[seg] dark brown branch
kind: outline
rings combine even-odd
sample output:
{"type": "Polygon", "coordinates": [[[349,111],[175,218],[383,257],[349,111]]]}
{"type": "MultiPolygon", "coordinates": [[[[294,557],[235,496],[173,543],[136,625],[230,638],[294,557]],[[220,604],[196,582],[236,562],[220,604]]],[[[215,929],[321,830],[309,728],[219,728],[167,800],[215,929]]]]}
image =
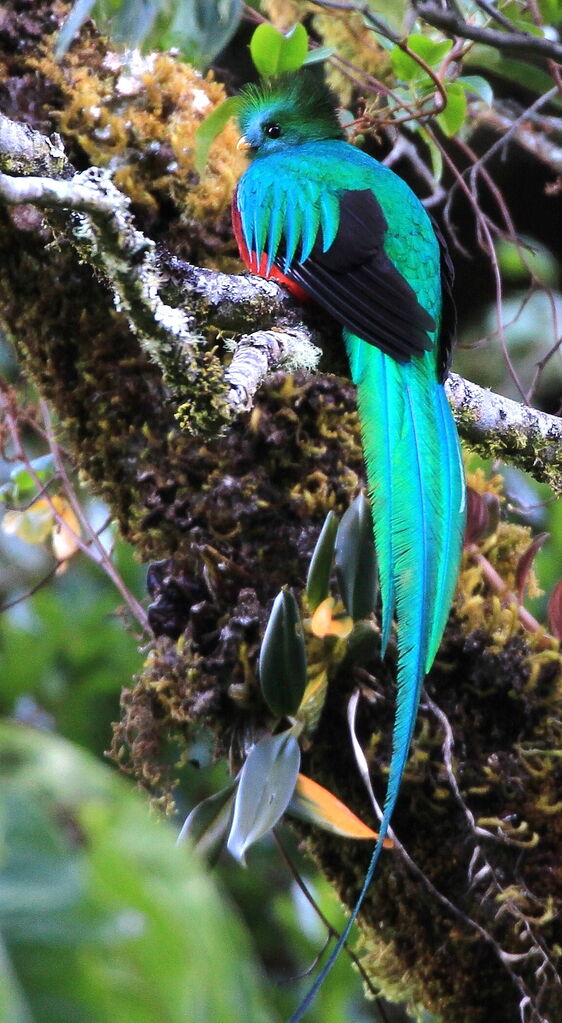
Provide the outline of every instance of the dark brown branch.
{"type": "Polygon", "coordinates": [[[414,0],[414,7],[418,15],[431,25],[449,34],[458,36],[478,42],[529,61],[538,58],[546,61],[550,59],[562,64],[562,45],[552,40],[536,36],[523,31],[505,31],[470,24],[452,10],[439,7],[432,2],[421,2],[414,0]]]}

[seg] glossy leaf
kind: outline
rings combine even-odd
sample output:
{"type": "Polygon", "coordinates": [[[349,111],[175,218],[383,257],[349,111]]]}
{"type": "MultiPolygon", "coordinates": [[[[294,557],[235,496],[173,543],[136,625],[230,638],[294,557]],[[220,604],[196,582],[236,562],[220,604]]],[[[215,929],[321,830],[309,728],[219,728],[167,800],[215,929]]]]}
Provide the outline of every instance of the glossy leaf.
{"type": "Polygon", "coordinates": [[[354,500],[343,516],[338,528],[335,547],[335,560],[338,582],[344,605],[354,621],[368,617],[375,608],[377,595],[377,568],[373,537],[370,504],[362,492],[354,500]]]}
{"type": "Polygon", "coordinates": [[[215,139],[226,126],[229,120],[237,115],[241,102],[241,98],[237,96],[227,98],[213,110],[211,114],[202,121],[195,134],[195,167],[200,176],[204,172],[207,162],[210,148],[215,139]]]}
{"type": "Polygon", "coordinates": [[[562,641],[562,579],[556,585],[552,592],[548,603],[547,612],[548,619],[551,631],[556,638],[562,641]]]}
{"type": "Polygon", "coordinates": [[[67,51],[77,33],[89,16],[97,0],[76,0],[61,28],[58,35],[55,50],[55,59],[60,60],[67,51]]]}
{"type": "Polygon", "coordinates": [[[328,46],[324,46],[309,50],[302,62],[303,66],[321,62],[327,60],[336,52],[334,47],[328,46]]]}
{"type": "Polygon", "coordinates": [[[515,584],[518,595],[520,601],[522,601],[532,567],[537,554],[551,534],[544,532],[535,537],[532,542],[519,558],[517,563],[515,575],[515,584]]]}
{"type": "MultiPolygon", "coordinates": [[[[406,41],[409,49],[421,58],[425,64],[433,67],[439,64],[449,51],[453,45],[451,40],[435,41],[426,36],[413,33],[406,41]]],[[[390,54],[390,58],[395,75],[404,82],[426,77],[427,73],[421,64],[398,46],[394,46],[390,54]]]]}
{"type": "Polygon", "coordinates": [[[329,589],[338,524],[338,520],[331,510],[325,520],[310,561],[306,585],[306,593],[309,606],[313,612],[318,606],[329,594],[329,589]]]}
{"type": "Polygon", "coordinates": [[[41,544],[51,535],[53,528],[53,514],[50,506],[45,499],[38,499],[29,508],[21,511],[17,510],[7,511],[2,520],[2,531],[7,535],[16,536],[24,542],[32,544],[41,544]]]}
{"type": "Polygon", "coordinates": [[[355,623],[352,632],[347,640],[346,649],[347,653],[354,665],[359,666],[366,666],[372,658],[374,653],[380,645],[380,633],[376,630],[373,622],[364,620],[355,623]]]}
{"type": "Polygon", "coordinates": [[[4,533],[16,536],[25,542],[32,544],[40,544],[51,538],[53,552],[58,561],[65,562],[79,550],[80,525],[73,509],[64,496],[55,495],[49,502],[46,498],[39,498],[24,510],[15,510],[6,512],[2,520],[1,528],[4,533]]]}
{"type": "Polygon", "coordinates": [[[260,75],[267,77],[298,70],[303,64],[306,58],[308,50],[308,36],[306,30],[302,24],[295,25],[293,29],[285,35],[268,23],[261,23],[254,32],[250,44],[250,50],[253,62],[260,75]]]}
{"type": "Polygon", "coordinates": [[[267,736],[255,744],[250,751],[241,772],[235,800],[233,821],[227,844],[228,849],[234,857],[243,862],[247,849],[270,830],[285,812],[293,794],[300,766],[300,747],[291,729],[274,736],[267,736]]]}
{"type": "Polygon", "coordinates": [[[16,465],[10,473],[10,482],[9,486],[14,496],[19,499],[37,489],[37,478],[43,483],[53,477],[56,471],[54,463],[53,455],[50,453],[30,461],[29,468],[24,464],[16,465]]]}
{"type": "Polygon", "coordinates": [[[307,734],[311,734],[317,727],[324,706],[328,685],[328,676],[325,667],[321,667],[310,679],[305,690],[297,715],[298,720],[303,724],[307,734]]]}
{"type": "Polygon", "coordinates": [[[234,808],[235,793],[237,782],[233,783],[195,806],[188,816],[178,836],[178,843],[187,839],[210,864],[214,864],[225,846],[231,828],[234,808]]]}
{"type": "Polygon", "coordinates": [[[479,98],[483,100],[488,106],[492,105],[494,97],[493,90],[491,86],[487,80],[481,76],[477,75],[469,75],[460,77],[456,80],[466,92],[475,94],[479,98]]]}
{"type": "MultiPolygon", "coordinates": [[[[310,822],[334,834],[349,838],[361,840],[377,840],[378,834],[363,823],[344,803],[328,790],[303,774],[299,774],[293,796],[286,812],[310,822]]],[[[392,847],[391,839],[387,839],[384,845],[388,848],[392,847]]]]}
{"type": "MultiPolygon", "coordinates": [[[[142,43],[145,49],[169,49],[177,46],[185,59],[199,67],[206,67],[227,44],[234,34],[242,16],[242,0],[174,0],[173,5],[167,0],[155,0],[159,9],[152,28],[142,43]]],[[[136,0],[127,0],[129,4],[136,0]]]]}
{"type": "MultiPolygon", "coordinates": [[[[548,91],[552,85],[552,79],[543,69],[513,58],[506,56],[493,48],[476,43],[469,51],[462,62],[465,68],[473,67],[491,74],[496,78],[502,79],[506,82],[513,83],[517,88],[521,88],[521,83],[525,82],[525,88],[538,96],[548,91]]],[[[559,96],[554,96],[551,101],[552,106],[562,109],[562,101],[559,96]]]]}
{"type": "Polygon", "coordinates": [[[62,56],[88,16],[92,15],[98,27],[109,34],[112,39],[130,48],[155,49],[163,50],[177,47],[184,58],[201,67],[205,67],[227,43],[237,28],[242,12],[242,0],[174,0],[174,4],[166,0],[77,0],[59,35],[56,53],[57,59],[62,56]]]}
{"type": "Polygon", "coordinates": [[[99,0],[94,11],[94,17],[103,10],[104,20],[108,19],[108,27],[113,39],[132,48],[142,47],[153,27],[159,12],[164,12],[166,8],[164,0],[121,0],[113,14],[104,9],[103,0],[99,0]]]}
{"type": "Polygon", "coordinates": [[[467,112],[467,103],[466,94],[462,86],[457,82],[453,82],[447,86],[446,90],[447,100],[447,104],[445,108],[436,118],[442,130],[448,137],[452,137],[457,133],[464,122],[467,112]]]}
{"type": "Polygon", "coordinates": [[[264,698],[273,713],[279,716],[291,715],[296,712],[300,704],[307,682],[307,666],[302,624],[297,603],[291,591],[285,587],[275,599],[262,643],[259,658],[259,678],[264,698]]]}

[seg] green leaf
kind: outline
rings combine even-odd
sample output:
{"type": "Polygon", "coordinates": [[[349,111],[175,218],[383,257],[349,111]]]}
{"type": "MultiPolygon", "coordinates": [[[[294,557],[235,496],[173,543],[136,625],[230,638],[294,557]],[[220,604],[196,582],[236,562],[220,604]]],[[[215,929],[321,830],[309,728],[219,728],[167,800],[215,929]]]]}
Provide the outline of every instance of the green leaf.
{"type": "Polygon", "coordinates": [[[539,0],[539,9],[544,21],[548,24],[555,24],[562,21],[562,0],[539,0]]]}
{"type": "Polygon", "coordinates": [[[177,847],[173,830],[167,823],[151,821],[146,803],[126,783],[98,761],[57,738],[21,726],[1,724],[0,737],[0,987],[9,978],[9,991],[0,993],[1,1018],[14,1023],[164,1023],[239,1023],[242,1004],[245,1018],[267,1023],[272,1020],[265,991],[244,927],[211,880],[208,870],[186,842],[177,847]]]}
{"type": "MultiPolygon", "coordinates": [[[[427,64],[431,67],[438,65],[449,51],[453,45],[451,40],[435,41],[420,34],[411,34],[406,41],[409,49],[416,54],[427,64]]],[[[403,51],[399,46],[394,46],[390,54],[391,62],[395,74],[400,80],[407,81],[426,77],[427,73],[421,65],[411,56],[403,51]]]]}
{"type": "Polygon", "coordinates": [[[225,127],[230,119],[238,114],[241,103],[241,98],[237,96],[227,98],[213,110],[211,114],[202,121],[195,134],[195,168],[200,175],[204,173],[210,148],[215,139],[225,127]]]}
{"type": "Polygon", "coordinates": [[[363,493],[357,496],[343,516],[338,528],[335,547],[335,561],[339,587],[344,605],[354,621],[367,618],[375,608],[377,595],[377,566],[373,538],[373,532],[370,505],[363,493]]]}
{"type": "Polygon", "coordinates": [[[287,808],[294,791],[300,767],[300,749],[292,729],[274,736],[266,736],[252,747],[242,769],[236,794],[233,821],[227,844],[228,849],[234,857],[242,861],[248,848],[264,835],[275,825],[287,808]]]}
{"type": "Polygon", "coordinates": [[[163,50],[177,47],[184,58],[200,67],[205,67],[228,42],[240,22],[242,11],[242,0],[173,0],[111,0],[77,0],[59,35],[56,56],[61,57],[87,17],[91,14],[99,28],[109,34],[112,39],[130,48],[141,47],[145,50],[163,50]]]}
{"type": "Polygon", "coordinates": [[[275,599],[261,646],[259,661],[259,674],[262,691],[269,708],[278,716],[292,715],[297,712],[307,683],[307,666],[302,624],[297,603],[291,591],[285,587],[275,599]]]}
{"type": "MultiPolygon", "coordinates": [[[[534,95],[539,96],[548,91],[552,86],[552,79],[545,71],[528,63],[504,56],[489,46],[475,44],[468,52],[463,61],[464,67],[472,67],[489,72],[493,75],[515,84],[518,89],[523,85],[526,90],[534,95]]],[[[551,100],[552,106],[562,109],[562,101],[559,96],[554,96],[551,100]]]]}
{"type": "Polygon", "coordinates": [[[461,85],[464,90],[468,92],[476,95],[485,102],[488,106],[492,105],[494,96],[492,87],[486,79],[478,75],[461,76],[455,81],[461,85]]]}
{"type": "Polygon", "coordinates": [[[233,783],[195,806],[188,816],[178,837],[178,843],[187,839],[210,864],[214,864],[225,846],[232,823],[236,787],[237,783],[233,783]]]}
{"type": "Polygon", "coordinates": [[[312,611],[328,596],[334,553],[335,542],[338,526],[338,520],[331,510],[325,520],[311,559],[307,576],[306,591],[309,606],[312,611]]]}
{"type": "MultiPolygon", "coordinates": [[[[371,10],[376,11],[377,19],[380,23],[388,22],[389,26],[388,31],[392,31],[391,25],[402,34],[406,15],[409,8],[408,0],[371,0],[370,4],[371,10]]],[[[384,41],[386,38],[375,31],[378,40],[384,41]]],[[[369,27],[370,23],[366,20],[365,24],[369,27]]]]}
{"type": "Polygon", "coordinates": [[[302,62],[302,65],[308,65],[327,60],[336,52],[334,47],[326,46],[318,47],[309,51],[302,62]]]}
{"type": "Polygon", "coordinates": [[[54,55],[56,60],[60,60],[67,51],[77,33],[89,16],[94,6],[96,0],[76,0],[61,28],[58,34],[54,55]]]}
{"type": "Polygon", "coordinates": [[[98,0],[94,16],[99,9],[103,10],[111,36],[115,41],[133,48],[141,47],[145,42],[154,24],[160,9],[165,9],[165,4],[160,0],[121,0],[113,14],[105,8],[104,0],[98,0]]]}
{"type": "Polygon", "coordinates": [[[447,86],[446,90],[447,98],[447,104],[445,108],[441,113],[437,115],[436,119],[444,133],[449,137],[454,136],[459,130],[463,124],[467,113],[467,101],[465,91],[460,83],[454,82],[447,86]]]}
{"type": "Polygon", "coordinates": [[[37,488],[36,476],[43,483],[55,475],[55,466],[53,457],[50,453],[32,460],[29,464],[34,473],[33,476],[25,464],[21,463],[13,468],[10,473],[10,483],[5,485],[6,490],[10,490],[14,498],[20,498],[34,492],[37,488]]]}
{"type": "MultiPolygon", "coordinates": [[[[234,34],[240,22],[242,14],[242,0],[176,0],[172,3],[168,0],[157,0],[159,11],[152,29],[143,42],[143,49],[169,49],[175,47],[179,48],[183,57],[191,63],[201,68],[207,66],[220,51],[225,47],[234,34]]],[[[126,0],[130,4],[140,0],[126,0]]]]}
{"type": "Polygon", "coordinates": [[[556,287],[559,271],[558,263],[552,253],[542,244],[531,238],[519,236],[519,244],[500,238],[496,244],[496,253],[502,273],[512,281],[519,281],[528,279],[531,272],[545,287],[556,287]]]}
{"type": "Polygon", "coordinates": [[[290,32],[285,35],[271,25],[263,23],[257,27],[252,36],[250,44],[250,50],[253,62],[260,75],[267,78],[286,72],[297,71],[303,64],[308,52],[308,36],[303,24],[297,23],[290,32]]]}
{"type": "Polygon", "coordinates": [[[438,182],[441,181],[443,170],[443,157],[441,151],[433,139],[421,125],[417,129],[418,133],[423,140],[429,151],[434,179],[438,182]]]}

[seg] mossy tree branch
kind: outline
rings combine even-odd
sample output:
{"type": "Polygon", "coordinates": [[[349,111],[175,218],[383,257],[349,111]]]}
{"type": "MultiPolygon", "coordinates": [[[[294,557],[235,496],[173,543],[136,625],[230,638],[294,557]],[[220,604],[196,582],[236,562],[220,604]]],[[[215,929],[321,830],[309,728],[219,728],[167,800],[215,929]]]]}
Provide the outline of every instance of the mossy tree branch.
{"type": "MultiPolygon", "coordinates": [[[[55,223],[84,259],[110,285],[117,309],[124,312],[145,353],[161,368],[165,382],[178,406],[176,415],[181,425],[194,432],[218,434],[238,411],[251,409],[254,395],[266,375],[279,368],[312,369],[318,364],[317,333],[299,320],[300,314],[290,297],[273,282],[254,277],[223,274],[197,267],[172,257],[134,226],[129,199],[113,184],[108,174],[95,168],[74,175],[58,138],[52,139],[0,117],[0,169],[18,169],[18,175],[0,172],[0,200],[9,205],[30,204],[55,213],[55,223]],[[205,346],[202,334],[208,321],[226,332],[239,332],[262,323],[270,329],[245,334],[234,348],[231,365],[225,370],[213,351],[205,346]],[[162,300],[161,291],[173,281],[174,304],[162,300]],[[36,174],[37,169],[49,170],[49,176],[36,174]]],[[[497,396],[452,374],[447,389],[462,435],[483,453],[517,465],[562,492],[562,425],[559,419],[497,396]]]]}

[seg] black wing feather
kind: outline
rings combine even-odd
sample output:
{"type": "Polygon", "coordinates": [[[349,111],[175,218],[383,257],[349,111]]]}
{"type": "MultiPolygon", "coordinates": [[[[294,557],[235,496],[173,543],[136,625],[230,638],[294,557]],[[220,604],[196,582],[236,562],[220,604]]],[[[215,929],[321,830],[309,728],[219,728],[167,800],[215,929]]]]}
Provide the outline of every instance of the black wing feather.
{"type": "Polygon", "coordinates": [[[367,189],[345,192],[341,198],[339,227],[333,243],[326,252],[322,251],[321,236],[317,239],[310,256],[302,264],[294,261],[288,270],[284,269],[283,253],[280,249],[275,261],[288,278],[300,285],[331,315],[341,324],[355,334],[400,361],[406,361],[433,347],[427,332],[435,330],[435,321],[420,304],[413,290],[385,253],[383,245],[387,224],[380,206],[372,192],[367,189]]]}
{"type": "Polygon", "coordinates": [[[442,291],[442,314],[437,364],[439,379],[443,382],[448,376],[454,347],[457,339],[457,313],[453,295],[454,269],[443,234],[435,221],[431,217],[433,228],[439,244],[440,252],[441,287],[442,291]]]}

